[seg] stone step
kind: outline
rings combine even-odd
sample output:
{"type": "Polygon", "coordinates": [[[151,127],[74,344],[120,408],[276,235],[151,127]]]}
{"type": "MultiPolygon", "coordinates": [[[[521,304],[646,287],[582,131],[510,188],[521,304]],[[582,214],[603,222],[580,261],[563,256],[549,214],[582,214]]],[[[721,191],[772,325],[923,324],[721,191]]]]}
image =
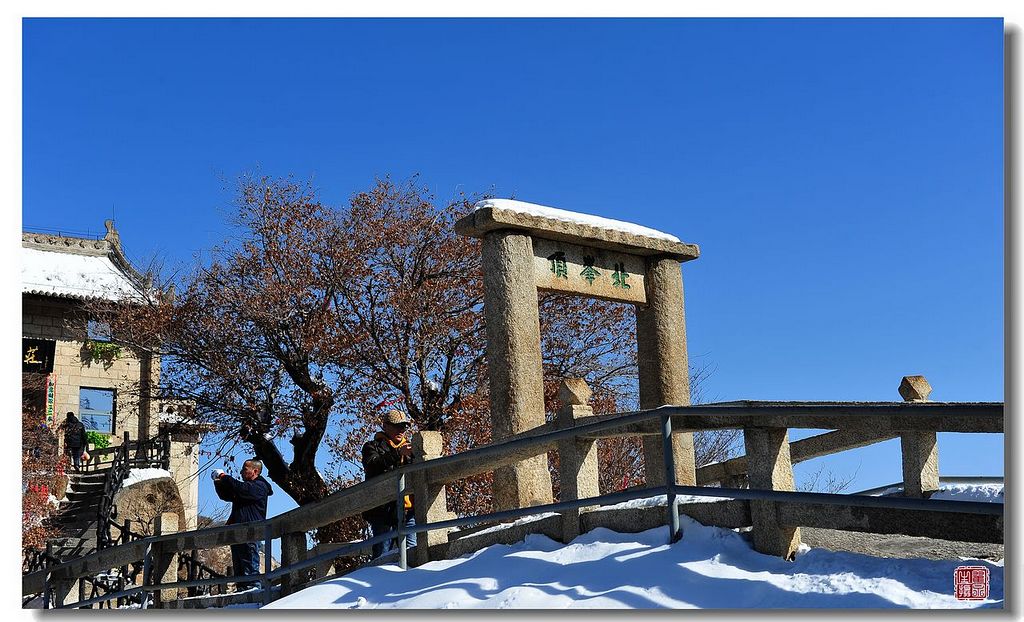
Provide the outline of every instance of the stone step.
{"type": "Polygon", "coordinates": [[[94,519],[97,518],[99,499],[85,499],[80,501],[71,502],[67,510],[56,515],[54,519],[62,519],[66,521],[66,517],[71,516],[90,516],[94,519]]]}
{"type": "Polygon", "coordinates": [[[108,476],[108,471],[101,471],[99,472],[93,472],[71,475],[69,479],[72,482],[86,482],[105,481],[108,476]]]}
{"type": "Polygon", "coordinates": [[[59,525],[88,521],[95,522],[98,518],[98,510],[94,507],[87,507],[79,506],[78,508],[74,508],[70,511],[59,514],[52,518],[51,523],[59,525]]]}
{"type": "Polygon", "coordinates": [[[54,516],[51,520],[55,523],[64,523],[87,519],[95,521],[98,517],[98,506],[95,504],[78,503],[80,504],[73,504],[66,510],[54,516]]]}
{"type": "Polygon", "coordinates": [[[98,505],[103,495],[95,492],[87,491],[70,491],[65,495],[72,506],[78,506],[82,505],[89,506],[93,506],[98,505]]]}
{"type": "Polygon", "coordinates": [[[96,524],[96,520],[88,521],[84,521],[61,523],[56,526],[64,537],[87,537],[87,533],[95,534],[96,524]]]}
{"type": "Polygon", "coordinates": [[[77,470],[73,468],[68,469],[68,475],[71,478],[84,478],[84,476],[95,475],[104,475],[111,471],[111,464],[104,464],[106,465],[93,467],[77,470]]]}
{"type": "MultiPolygon", "coordinates": [[[[179,598],[163,604],[161,608],[172,609],[191,609],[222,608],[228,605],[232,605],[252,603],[261,604],[263,600],[263,592],[258,589],[242,592],[211,596],[200,596],[188,598],[179,598]]],[[[279,588],[272,588],[271,601],[279,598],[279,588]]]]}
{"type": "Polygon", "coordinates": [[[95,513],[90,512],[86,513],[63,515],[51,521],[54,526],[64,531],[71,529],[83,528],[89,524],[97,522],[97,517],[95,513]]]}
{"type": "Polygon", "coordinates": [[[73,545],[67,545],[57,548],[52,548],[52,554],[58,558],[65,561],[87,555],[95,550],[95,541],[91,541],[77,538],[77,542],[73,545]]]}
{"type": "Polygon", "coordinates": [[[68,490],[69,493],[74,493],[96,495],[102,494],[105,482],[72,482],[72,483],[68,490]]]}

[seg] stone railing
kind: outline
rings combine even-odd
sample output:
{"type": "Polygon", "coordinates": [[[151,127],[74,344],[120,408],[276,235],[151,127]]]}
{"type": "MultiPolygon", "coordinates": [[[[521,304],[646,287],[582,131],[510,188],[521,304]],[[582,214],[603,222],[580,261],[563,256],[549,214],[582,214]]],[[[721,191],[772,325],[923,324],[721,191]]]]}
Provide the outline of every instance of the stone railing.
{"type": "Polygon", "coordinates": [[[177,589],[258,579],[264,603],[306,585],[310,571],[336,558],[359,554],[378,542],[398,537],[397,562],[403,568],[464,551],[467,541],[485,547],[485,540],[455,531],[459,527],[553,512],[559,515],[537,522],[538,528],[567,542],[583,531],[623,520],[613,511],[598,511],[594,508],[661,494],[668,496],[665,508],[646,508],[643,520],[629,519],[634,527],[652,521],[650,510],[661,513],[655,522],[668,526],[668,540],[681,537],[680,512],[706,523],[726,527],[752,526],[753,547],[762,552],[789,558],[799,543],[800,525],[878,533],[893,533],[978,542],[1002,542],[1003,521],[1001,504],[917,499],[915,486],[907,485],[908,496],[899,498],[794,492],[789,428],[837,430],[817,437],[816,443],[804,443],[804,456],[873,435],[913,439],[904,445],[904,481],[931,485],[932,452],[922,452],[936,432],[1002,433],[1003,403],[865,402],[844,403],[749,402],[696,406],[669,406],[633,413],[595,416],[585,402],[589,393],[582,381],[566,381],[561,392],[562,409],[553,423],[497,443],[442,458],[440,434],[423,431],[413,438],[417,462],[264,521],[155,536],[102,550],[23,578],[23,593],[44,593],[47,606],[91,606],[105,599],[141,596],[143,608],[176,599],[177,589]],[[676,486],[672,450],[663,451],[663,484],[598,496],[595,440],[614,436],[652,435],[671,448],[672,432],[731,428],[745,431],[745,470],[750,488],[676,486]],[[475,516],[456,517],[446,508],[445,485],[457,480],[500,468],[551,450],[559,451],[561,494],[560,502],[475,516]],[[269,554],[259,576],[177,581],[177,553],[246,542],[263,542],[269,552],[275,539],[281,540],[281,567],[271,570],[269,554]],[[307,532],[361,512],[411,492],[415,495],[416,526],[318,551],[307,551],[307,532]],[[75,603],[65,602],[74,582],[82,577],[139,560],[145,562],[142,584],[118,593],[75,603]],[[676,504],[678,494],[723,498],[723,502],[676,504]],[[403,534],[418,532],[418,545],[409,561],[403,534]]]}

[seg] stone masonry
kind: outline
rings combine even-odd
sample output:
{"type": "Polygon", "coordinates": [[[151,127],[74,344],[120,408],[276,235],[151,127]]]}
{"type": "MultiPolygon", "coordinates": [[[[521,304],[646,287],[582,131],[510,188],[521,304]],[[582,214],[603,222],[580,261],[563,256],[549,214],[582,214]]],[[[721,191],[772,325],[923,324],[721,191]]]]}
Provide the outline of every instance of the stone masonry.
{"type": "MultiPolygon", "coordinates": [[[[533,278],[533,251],[530,237],[521,233],[506,230],[489,232],[483,242],[484,289],[493,439],[498,441],[545,424],[543,383],[537,291],[533,278]]],[[[552,489],[545,453],[509,467],[502,467],[495,472],[494,503],[499,510],[550,503],[552,499],[552,489]]]]}
{"type": "MultiPolygon", "coordinates": [[[[629,227],[605,227],[586,215],[564,220],[536,214],[537,210],[517,209],[514,201],[494,201],[481,204],[454,225],[459,234],[482,239],[485,308],[493,438],[497,441],[545,424],[537,290],[542,289],[587,295],[636,305],[641,409],[667,404],[689,405],[689,392],[684,309],[680,263],[699,257],[698,246],[636,233],[629,227]]],[[[501,510],[550,502],[552,497],[546,455],[540,455],[495,472],[494,491],[496,509],[501,510]]],[[[672,435],[677,484],[694,484],[695,476],[692,433],[672,435]]],[[[644,441],[648,482],[664,482],[661,440],[644,441]]]]}
{"type": "MultiPolygon", "coordinates": [[[[161,429],[156,404],[149,395],[159,382],[160,359],[157,355],[136,352],[123,345],[119,354],[106,360],[93,360],[88,344],[88,318],[86,301],[95,298],[112,300],[121,295],[109,290],[112,269],[122,285],[151,292],[151,281],[133,268],[121,251],[119,235],[111,221],[106,221],[107,235],[99,240],[38,233],[22,233],[22,244],[28,266],[47,266],[42,279],[38,270],[22,284],[22,332],[24,338],[55,341],[52,377],[54,382],[53,405],[54,424],[60,424],[69,410],[80,415],[80,393],[83,388],[113,390],[115,399],[111,446],[123,443],[125,431],[133,440],[153,438],[161,429]],[[68,258],[68,265],[96,262],[83,270],[86,274],[59,272],[64,260],[38,259],[52,256],[68,258]],[[106,281],[94,275],[106,275],[106,281]]],[[[170,468],[185,505],[183,528],[194,528],[198,501],[198,452],[195,446],[199,440],[198,430],[177,426],[172,430],[170,468]]],[[[63,435],[57,432],[58,443],[63,443],[63,435]]]]}

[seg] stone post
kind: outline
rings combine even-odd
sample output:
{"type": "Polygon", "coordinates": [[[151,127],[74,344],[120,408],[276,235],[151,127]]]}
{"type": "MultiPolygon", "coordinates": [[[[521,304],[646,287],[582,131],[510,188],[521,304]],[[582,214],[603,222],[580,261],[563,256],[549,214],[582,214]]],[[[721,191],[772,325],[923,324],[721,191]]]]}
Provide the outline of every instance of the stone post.
{"type": "MultiPolygon", "coordinates": [[[[645,277],[647,292],[647,304],[636,308],[640,409],[650,409],[665,405],[690,405],[690,393],[686,341],[683,287],[680,261],[667,258],[649,258],[645,277]]],[[[671,435],[677,484],[687,486],[697,485],[692,432],[682,432],[671,435]]],[[[664,485],[663,442],[660,436],[643,436],[646,481],[649,486],[664,485]]]]}
{"type": "MultiPolygon", "coordinates": [[[[155,553],[153,576],[157,578],[153,583],[172,583],[177,581],[178,571],[178,558],[176,548],[172,542],[163,542],[158,544],[155,553]]],[[[172,512],[163,512],[156,520],[154,534],[159,535],[179,532],[178,515],[172,512]]],[[[163,604],[177,599],[178,589],[172,589],[160,590],[154,593],[154,606],[160,608],[163,604]]]]}
{"type": "MultiPolygon", "coordinates": [[[[447,510],[445,484],[428,484],[426,470],[414,474],[412,483],[415,518],[417,525],[454,519],[455,515],[447,510]]],[[[443,441],[441,433],[436,431],[421,431],[412,437],[414,460],[418,462],[440,458],[443,453],[443,441]]],[[[421,532],[417,533],[417,545],[413,550],[412,565],[417,566],[429,562],[431,549],[443,548],[447,546],[449,529],[421,532]]]]}
{"type": "MultiPolygon", "coordinates": [[[[558,444],[560,487],[560,501],[576,500],[599,496],[597,449],[595,441],[577,438],[562,439],[558,444]]],[[[575,427],[576,420],[594,414],[592,409],[587,403],[592,392],[583,379],[575,378],[563,379],[559,391],[560,409],[557,415],[557,425],[560,430],[575,427]]],[[[580,535],[580,515],[584,508],[562,511],[562,542],[567,543],[580,535]]]]}
{"type": "MultiPolygon", "coordinates": [[[[901,431],[902,465],[905,497],[928,498],[939,489],[938,449],[936,431],[901,431]]],[[[900,384],[899,392],[905,402],[926,402],[932,389],[924,376],[905,376],[900,384]]]]}
{"type": "MultiPolygon", "coordinates": [[[[791,491],[795,489],[787,432],[786,428],[744,428],[744,436],[748,467],[749,487],[753,489],[791,491]]],[[[753,527],[752,532],[754,548],[759,552],[791,559],[800,543],[800,531],[798,527],[785,525],[780,522],[775,501],[751,500],[750,504],[753,527]]]]}
{"type": "MultiPolygon", "coordinates": [[[[532,240],[527,234],[510,230],[495,230],[484,235],[482,246],[483,272],[489,276],[484,281],[484,300],[493,440],[498,441],[545,424],[539,316],[533,268],[532,240]]],[[[548,503],[552,502],[552,491],[545,453],[510,466],[497,469],[494,474],[494,506],[499,511],[548,503]]]]}
{"type": "MultiPolygon", "coordinates": [[[[287,566],[305,560],[307,556],[307,542],[306,531],[284,533],[281,538],[281,566],[287,566]]],[[[300,582],[300,576],[306,573],[309,568],[282,576],[281,591],[282,596],[293,593],[300,582]]]]}
{"type": "Polygon", "coordinates": [[[743,474],[727,475],[725,479],[720,482],[721,485],[725,487],[738,489],[749,488],[747,475],[744,472],[743,474]]]}
{"type": "Polygon", "coordinates": [[[61,605],[67,605],[76,601],[76,597],[77,591],[76,586],[80,580],[54,579],[51,583],[51,607],[55,608],[61,605]]]}

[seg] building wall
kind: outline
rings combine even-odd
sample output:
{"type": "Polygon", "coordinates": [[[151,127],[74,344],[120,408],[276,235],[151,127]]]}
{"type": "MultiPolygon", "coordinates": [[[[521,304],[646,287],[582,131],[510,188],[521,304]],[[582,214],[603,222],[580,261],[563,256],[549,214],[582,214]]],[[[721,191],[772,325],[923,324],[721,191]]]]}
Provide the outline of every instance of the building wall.
{"type": "MultiPolygon", "coordinates": [[[[141,361],[129,349],[123,349],[119,358],[109,363],[92,361],[90,356],[83,350],[86,338],[85,319],[80,316],[79,305],[71,300],[23,296],[23,336],[28,338],[51,339],[56,340],[53,375],[55,379],[54,414],[59,425],[67,411],[79,412],[79,394],[82,387],[116,389],[116,406],[112,444],[120,444],[126,429],[133,438],[147,437],[156,431],[154,417],[149,416],[149,430],[139,430],[139,381],[143,373],[141,361]]],[[[148,410],[152,412],[152,404],[148,410]]]]}
{"type": "MultiPolygon", "coordinates": [[[[122,444],[124,431],[128,430],[132,439],[149,438],[159,433],[158,405],[155,400],[149,400],[146,430],[141,429],[139,385],[147,365],[129,349],[123,348],[120,357],[109,363],[92,361],[90,355],[83,351],[86,339],[86,320],[81,311],[81,304],[73,300],[27,295],[23,298],[23,337],[56,340],[53,375],[56,381],[54,404],[55,424],[62,422],[68,410],[80,414],[79,393],[82,387],[116,390],[116,405],[111,445],[122,444]]],[[[195,529],[198,509],[198,435],[176,433],[172,436],[170,470],[179,490],[185,510],[185,522],[188,529],[195,529]]],[[[155,388],[159,380],[159,357],[153,356],[149,365],[151,386],[155,388]]],[[[63,443],[63,435],[58,433],[58,442],[63,443]]]]}

